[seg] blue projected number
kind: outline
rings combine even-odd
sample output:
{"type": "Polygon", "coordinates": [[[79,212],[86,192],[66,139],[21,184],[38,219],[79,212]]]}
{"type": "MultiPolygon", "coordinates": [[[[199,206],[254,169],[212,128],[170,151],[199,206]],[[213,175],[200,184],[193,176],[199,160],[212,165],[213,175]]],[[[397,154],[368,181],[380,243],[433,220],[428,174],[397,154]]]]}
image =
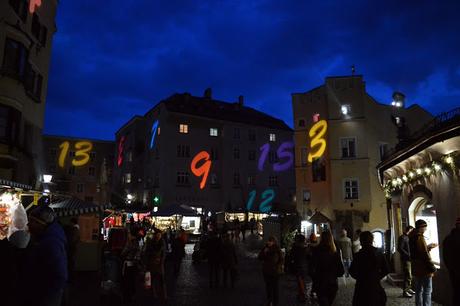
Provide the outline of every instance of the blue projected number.
{"type": "MultiPolygon", "coordinates": [[[[261,198],[262,201],[259,206],[259,211],[263,213],[267,213],[271,211],[272,210],[272,206],[271,204],[275,196],[275,191],[272,189],[267,189],[262,193],[261,198]]],[[[252,190],[249,194],[248,202],[246,207],[248,211],[253,211],[254,202],[256,197],[256,190],[252,190]]]]}
{"type": "Polygon", "coordinates": [[[159,122],[157,121],[159,120],[155,121],[152,127],[151,136],[150,149],[153,149],[155,142],[155,137],[157,133],[159,122]]]}

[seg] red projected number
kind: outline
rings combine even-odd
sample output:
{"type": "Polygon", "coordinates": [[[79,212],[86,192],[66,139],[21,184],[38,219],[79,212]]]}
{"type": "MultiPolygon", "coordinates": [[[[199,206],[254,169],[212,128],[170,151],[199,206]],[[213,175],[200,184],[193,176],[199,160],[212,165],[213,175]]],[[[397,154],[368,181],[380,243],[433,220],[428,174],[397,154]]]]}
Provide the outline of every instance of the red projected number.
{"type": "Polygon", "coordinates": [[[120,168],[123,163],[124,145],[126,139],[125,136],[122,136],[118,144],[118,149],[117,164],[120,168]]]}
{"type": "Polygon", "coordinates": [[[194,175],[198,177],[203,176],[203,177],[200,183],[200,189],[202,189],[205,187],[206,183],[210,170],[212,162],[211,162],[209,153],[205,151],[201,151],[194,157],[191,163],[191,170],[194,175]],[[200,161],[204,161],[205,162],[200,165],[202,166],[197,167],[197,165],[200,161]]]}
{"type": "Polygon", "coordinates": [[[42,0],[30,0],[29,5],[29,11],[32,15],[35,12],[36,8],[40,7],[42,3],[42,0]]]}

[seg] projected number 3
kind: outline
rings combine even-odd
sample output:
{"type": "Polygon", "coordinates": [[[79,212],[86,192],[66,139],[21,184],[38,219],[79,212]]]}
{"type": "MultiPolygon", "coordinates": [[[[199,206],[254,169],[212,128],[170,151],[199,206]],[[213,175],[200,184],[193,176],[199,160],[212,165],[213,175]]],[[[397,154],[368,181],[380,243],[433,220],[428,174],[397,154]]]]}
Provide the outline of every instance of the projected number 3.
{"type": "Polygon", "coordinates": [[[321,157],[324,153],[326,149],[326,140],[323,138],[327,130],[327,121],[323,120],[320,120],[312,126],[309,132],[309,136],[311,139],[310,147],[312,151],[308,155],[308,161],[311,163],[315,159],[321,157]]]}
{"type": "Polygon", "coordinates": [[[210,157],[209,153],[205,151],[201,151],[194,157],[191,163],[191,170],[194,175],[198,177],[202,176],[202,179],[200,183],[200,189],[204,189],[211,168],[212,162],[210,159],[210,157]],[[197,167],[197,164],[202,161],[205,161],[200,165],[202,166],[197,167]]]}

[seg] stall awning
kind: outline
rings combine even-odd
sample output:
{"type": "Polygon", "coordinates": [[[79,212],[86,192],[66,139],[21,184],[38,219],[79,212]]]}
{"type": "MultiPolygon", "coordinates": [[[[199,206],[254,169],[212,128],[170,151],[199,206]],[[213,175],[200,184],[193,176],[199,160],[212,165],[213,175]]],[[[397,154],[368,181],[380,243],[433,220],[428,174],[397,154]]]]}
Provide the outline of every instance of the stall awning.
{"type": "Polygon", "coordinates": [[[171,205],[163,207],[160,207],[158,211],[156,212],[152,212],[151,215],[160,217],[161,216],[165,217],[177,215],[186,216],[198,216],[197,212],[193,209],[185,205],[180,205],[174,204],[176,205],[171,205]]]}
{"type": "Polygon", "coordinates": [[[16,182],[10,181],[11,180],[0,179],[0,185],[3,186],[14,188],[17,188],[25,190],[30,190],[33,188],[29,185],[28,185],[16,182]]]}
{"type": "Polygon", "coordinates": [[[73,197],[66,199],[62,200],[53,203],[49,205],[52,209],[53,208],[58,216],[74,216],[102,211],[106,208],[110,207],[110,204],[106,205],[97,205],[93,203],[83,201],[77,198],[73,197]]]}
{"type": "Polygon", "coordinates": [[[327,223],[331,223],[331,220],[321,213],[319,212],[315,212],[315,213],[308,221],[313,224],[320,224],[327,223]]]}

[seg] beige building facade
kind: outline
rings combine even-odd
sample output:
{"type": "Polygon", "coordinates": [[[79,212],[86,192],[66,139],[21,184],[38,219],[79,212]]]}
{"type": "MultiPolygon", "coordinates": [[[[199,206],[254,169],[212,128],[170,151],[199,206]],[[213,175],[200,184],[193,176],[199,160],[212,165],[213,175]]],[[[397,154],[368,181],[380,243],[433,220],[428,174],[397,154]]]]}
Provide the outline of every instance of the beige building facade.
{"type": "Polygon", "coordinates": [[[37,189],[44,170],[42,151],[42,134],[51,50],[53,36],[56,31],[55,17],[58,4],[56,0],[44,1],[38,6],[31,6],[29,1],[23,0],[0,1],[0,163],[0,178],[30,185],[37,189]]]}
{"type": "Polygon", "coordinates": [[[335,231],[344,228],[350,232],[358,229],[375,231],[383,234],[388,228],[386,199],[377,177],[376,167],[389,149],[395,147],[397,143],[412,131],[417,130],[433,117],[416,104],[406,108],[404,104],[404,95],[396,93],[392,105],[380,104],[366,92],[365,83],[362,76],[328,77],[323,85],[304,93],[292,93],[292,101],[294,116],[296,168],[296,189],[297,209],[305,220],[316,212],[320,212],[330,220],[335,231]]]}

